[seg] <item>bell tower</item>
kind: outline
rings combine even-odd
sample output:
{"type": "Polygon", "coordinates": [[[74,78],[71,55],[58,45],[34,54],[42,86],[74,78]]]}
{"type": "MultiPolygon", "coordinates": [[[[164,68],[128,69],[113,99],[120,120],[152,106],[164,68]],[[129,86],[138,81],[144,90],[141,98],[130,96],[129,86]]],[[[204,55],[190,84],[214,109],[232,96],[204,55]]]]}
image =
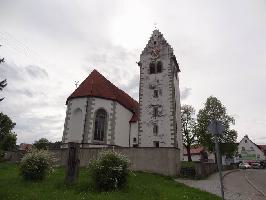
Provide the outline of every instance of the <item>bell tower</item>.
{"type": "Polygon", "coordinates": [[[178,64],[172,48],[167,42],[159,30],[154,30],[148,43],[142,52],[138,64],[140,68],[139,107],[138,138],[139,147],[178,147],[181,151],[183,147],[182,140],[181,125],[179,80],[178,73],[180,72],[178,64]]]}

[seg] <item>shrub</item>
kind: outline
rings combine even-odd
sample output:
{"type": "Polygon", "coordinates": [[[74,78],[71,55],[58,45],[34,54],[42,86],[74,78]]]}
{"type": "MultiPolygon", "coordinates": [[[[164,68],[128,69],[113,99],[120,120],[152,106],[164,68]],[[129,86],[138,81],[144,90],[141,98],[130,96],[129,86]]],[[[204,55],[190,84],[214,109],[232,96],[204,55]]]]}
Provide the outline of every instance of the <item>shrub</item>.
{"type": "Polygon", "coordinates": [[[103,191],[107,191],[121,188],[123,186],[127,183],[127,179],[129,172],[129,161],[125,156],[113,151],[105,151],[100,154],[99,158],[91,162],[89,166],[93,184],[97,190],[103,191]]]}
{"type": "Polygon", "coordinates": [[[47,174],[47,173],[51,171],[53,162],[52,163],[52,158],[48,151],[42,150],[37,150],[35,149],[25,155],[22,159],[20,165],[20,173],[24,179],[29,180],[40,180],[44,179],[47,174]]]}
{"type": "Polygon", "coordinates": [[[180,177],[187,178],[195,178],[196,173],[195,168],[195,163],[193,162],[181,162],[180,175],[180,177]]]}

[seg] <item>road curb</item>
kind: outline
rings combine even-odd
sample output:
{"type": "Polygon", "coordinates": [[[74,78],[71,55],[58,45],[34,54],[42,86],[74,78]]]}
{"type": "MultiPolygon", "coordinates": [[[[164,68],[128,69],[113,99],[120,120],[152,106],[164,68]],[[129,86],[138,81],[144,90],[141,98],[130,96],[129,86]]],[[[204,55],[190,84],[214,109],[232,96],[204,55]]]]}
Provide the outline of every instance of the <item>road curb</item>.
{"type": "Polygon", "coordinates": [[[235,169],[233,170],[227,171],[226,170],[222,176],[222,179],[224,179],[224,177],[234,172],[241,171],[239,169],[235,169]]]}
{"type": "Polygon", "coordinates": [[[266,197],[266,196],[263,191],[258,188],[247,176],[245,171],[245,175],[244,176],[247,182],[258,192],[263,196],[266,197]]]}

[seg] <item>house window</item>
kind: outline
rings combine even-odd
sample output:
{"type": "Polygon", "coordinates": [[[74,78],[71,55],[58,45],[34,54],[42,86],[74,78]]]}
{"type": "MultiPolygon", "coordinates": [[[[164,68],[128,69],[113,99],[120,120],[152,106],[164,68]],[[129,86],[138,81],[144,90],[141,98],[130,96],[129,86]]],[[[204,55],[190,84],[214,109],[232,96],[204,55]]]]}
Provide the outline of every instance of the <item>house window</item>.
{"type": "Polygon", "coordinates": [[[153,94],[154,98],[158,98],[158,90],[154,90],[154,96],[153,94]]]}
{"type": "Polygon", "coordinates": [[[94,136],[94,140],[100,141],[104,141],[106,130],[107,126],[106,128],[107,122],[107,114],[105,110],[103,109],[99,109],[96,113],[95,121],[94,136]]]}
{"type": "Polygon", "coordinates": [[[252,147],[250,147],[250,150],[254,151],[254,148],[252,147]]]}
{"type": "Polygon", "coordinates": [[[158,107],[153,107],[153,117],[157,117],[158,115],[158,107]]]}
{"type": "Polygon", "coordinates": [[[242,147],[242,151],[245,151],[245,147],[242,147]]]}
{"type": "Polygon", "coordinates": [[[150,70],[150,74],[155,74],[156,73],[155,64],[156,63],[150,63],[150,67],[149,65],[150,70]]]}
{"type": "Polygon", "coordinates": [[[134,137],[133,140],[134,143],[138,142],[137,141],[136,137],[134,137]]]}
{"type": "Polygon", "coordinates": [[[247,143],[247,140],[245,140],[245,143],[247,143]]]}
{"type": "Polygon", "coordinates": [[[153,131],[154,135],[158,135],[158,125],[154,125],[153,127],[153,131]]]}
{"type": "Polygon", "coordinates": [[[159,141],[154,141],[153,143],[154,147],[159,148],[159,141]]]}

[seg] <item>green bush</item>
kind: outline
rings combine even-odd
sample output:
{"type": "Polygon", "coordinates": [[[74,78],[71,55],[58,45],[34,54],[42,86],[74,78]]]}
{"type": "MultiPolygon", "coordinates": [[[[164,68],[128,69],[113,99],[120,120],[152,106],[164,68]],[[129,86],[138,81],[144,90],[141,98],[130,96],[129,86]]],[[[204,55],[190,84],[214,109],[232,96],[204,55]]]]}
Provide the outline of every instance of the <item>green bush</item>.
{"type": "Polygon", "coordinates": [[[106,191],[118,189],[122,187],[127,183],[127,179],[129,172],[129,161],[125,156],[113,151],[105,151],[100,154],[99,158],[95,160],[90,163],[89,168],[90,171],[93,184],[96,189],[102,191],[106,191]]]}
{"type": "Polygon", "coordinates": [[[195,178],[196,174],[195,168],[195,164],[194,162],[190,162],[182,161],[181,164],[180,173],[180,177],[185,178],[195,178]]]}
{"type": "Polygon", "coordinates": [[[52,158],[48,151],[42,150],[37,150],[35,149],[25,155],[22,159],[20,163],[20,173],[25,180],[43,180],[47,174],[48,173],[52,170],[52,165],[53,163],[52,158]]]}

